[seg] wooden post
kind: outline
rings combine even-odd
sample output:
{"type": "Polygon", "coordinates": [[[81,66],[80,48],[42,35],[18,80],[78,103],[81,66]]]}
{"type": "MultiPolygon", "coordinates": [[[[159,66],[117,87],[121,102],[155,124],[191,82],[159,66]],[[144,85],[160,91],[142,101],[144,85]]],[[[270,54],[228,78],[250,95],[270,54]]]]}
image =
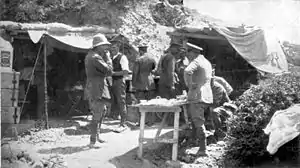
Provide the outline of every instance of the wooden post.
{"type": "Polygon", "coordinates": [[[145,117],[146,113],[145,111],[141,111],[140,126],[139,142],[139,146],[138,157],[141,158],[142,158],[143,150],[144,133],[145,123],[145,117]]]}
{"type": "Polygon", "coordinates": [[[48,121],[48,100],[47,85],[47,48],[46,41],[44,38],[44,87],[45,103],[44,101],[45,105],[45,128],[47,129],[49,128],[48,121]]]}
{"type": "Polygon", "coordinates": [[[179,129],[179,124],[180,110],[178,110],[175,112],[174,119],[174,123],[173,138],[174,141],[172,151],[172,161],[177,161],[178,149],[178,145],[179,129]]]}

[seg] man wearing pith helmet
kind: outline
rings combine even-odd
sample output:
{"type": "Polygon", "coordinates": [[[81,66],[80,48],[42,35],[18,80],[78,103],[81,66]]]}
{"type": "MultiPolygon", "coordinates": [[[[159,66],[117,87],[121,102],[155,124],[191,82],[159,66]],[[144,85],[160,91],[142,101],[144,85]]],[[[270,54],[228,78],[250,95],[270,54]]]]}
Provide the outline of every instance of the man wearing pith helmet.
{"type": "Polygon", "coordinates": [[[206,155],[206,140],[204,123],[205,123],[204,113],[209,107],[209,105],[213,103],[213,97],[210,83],[212,76],[212,66],[210,62],[201,54],[203,50],[202,48],[190,43],[187,43],[187,56],[190,62],[184,71],[184,79],[186,84],[188,88],[188,96],[187,98],[190,103],[188,106],[188,113],[190,114],[193,126],[194,131],[196,134],[196,138],[200,147],[196,155],[198,156],[202,156],[206,155]]]}
{"type": "Polygon", "coordinates": [[[93,37],[92,48],[88,53],[85,59],[86,77],[87,75],[86,88],[86,95],[89,101],[90,108],[93,113],[91,124],[90,147],[94,147],[96,140],[101,143],[105,142],[99,138],[101,123],[103,119],[105,111],[106,105],[109,101],[111,97],[107,86],[107,82],[106,78],[112,75],[112,71],[113,69],[112,65],[112,61],[109,55],[108,51],[110,44],[106,38],[103,34],[98,34],[93,37]]]}

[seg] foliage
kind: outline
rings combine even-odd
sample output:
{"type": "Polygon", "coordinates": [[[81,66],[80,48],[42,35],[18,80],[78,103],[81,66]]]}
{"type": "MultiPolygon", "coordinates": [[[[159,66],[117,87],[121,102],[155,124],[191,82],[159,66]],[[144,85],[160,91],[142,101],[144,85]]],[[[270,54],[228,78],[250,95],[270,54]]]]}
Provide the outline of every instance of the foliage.
{"type": "Polygon", "coordinates": [[[172,7],[167,6],[162,3],[159,3],[151,7],[152,9],[152,18],[158,23],[162,25],[174,27],[182,26],[188,24],[190,21],[191,17],[184,9],[181,5],[175,5],[172,7]]]}
{"type": "Polygon", "coordinates": [[[0,2],[1,20],[7,20],[19,22],[62,22],[67,24],[78,25],[82,25],[90,22],[85,16],[90,13],[94,14],[93,11],[89,12],[89,11],[94,9],[98,13],[97,18],[106,18],[106,21],[98,21],[103,25],[111,26],[113,24],[109,21],[111,16],[110,10],[115,9],[121,13],[126,10],[125,6],[130,4],[133,8],[136,0],[78,0],[5,0],[0,2]],[[98,14],[101,13],[101,15],[98,14]]]}
{"type": "MultiPolygon", "coordinates": [[[[240,107],[235,117],[228,122],[228,127],[229,127],[226,151],[224,155],[224,160],[233,163],[237,166],[258,164],[260,162],[270,157],[266,149],[268,142],[268,136],[264,134],[263,130],[266,126],[275,112],[289,107],[293,104],[300,102],[300,75],[295,73],[272,77],[260,82],[260,84],[252,87],[236,100],[236,104],[240,107]]],[[[278,151],[276,155],[280,155],[280,151],[278,151]]],[[[296,154],[291,152],[291,156],[296,154]]],[[[281,148],[287,148],[286,145],[281,148]]],[[[289,150],[285,150],[286,153],[289,150]]],[[[287,156],[287,153],[283,154],[287,156]]]]}

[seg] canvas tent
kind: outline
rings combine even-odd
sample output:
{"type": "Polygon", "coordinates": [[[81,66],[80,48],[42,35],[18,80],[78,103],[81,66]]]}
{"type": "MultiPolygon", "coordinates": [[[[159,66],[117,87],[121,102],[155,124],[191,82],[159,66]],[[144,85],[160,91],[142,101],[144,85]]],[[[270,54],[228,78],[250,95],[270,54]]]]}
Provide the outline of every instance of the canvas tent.
{"type": "MultiPolygon", "coordinates": [[[[119,51],[124,53],[130,57],[129,60],[135,59],[138,55],[138,51],[134,47],[130,45],[128,40],[123,36],[115,33],[115,31],[111,29],[98,26],[92,26],[74,27],[67,25],[59,23],[51,23],[47,24],[37,23],[19,23],[8,21],[0,21],[1,36],[5,36],[9,41],[21,39],[30,40],[35,44],[39,43],[40,48],[37,54],[37,58],[40,54],[44,59],[44,65],[48,65],[47,63],[46,55],[50,55],[53,48],[78,53],[85,53],[91,48],[92,44],[92,40],[93,36],[99,33],[105,34],[109,40],[111,38],[117,36],[123,40],[124,40],[124,47],[119,51]]],[[[47,81],[46,66],[44,66],[44,81],[47,81]]],[[[46,114],[48,109],[47,106],[48,101],[46,95],[45,98],[45,108],[46,114]]],[[[45,86],[45,96],[47,93],[47,82],[44,82],[45,86]]]]}
{"type": "Polygon", "coordinates": [[[183,39],[195,38],[207,41],[227,41],[224,43],[229,43],[240,56],[244,58],[247,62],[260,71],[274,74],[281,73],[288,71],[288,66],[287,62],[286,57],[279,43],[274,36],[274,34],[269,33],[263,29],[254,27],[244,28],[235,28],[216,25],[210,25],[202,23],[201,24],[191,25],[186,26],[182,28],[177,29],[172,32],[167,33],[172,36],[174,41],[180,39],[181,36],[181,40],[183,39]]]}

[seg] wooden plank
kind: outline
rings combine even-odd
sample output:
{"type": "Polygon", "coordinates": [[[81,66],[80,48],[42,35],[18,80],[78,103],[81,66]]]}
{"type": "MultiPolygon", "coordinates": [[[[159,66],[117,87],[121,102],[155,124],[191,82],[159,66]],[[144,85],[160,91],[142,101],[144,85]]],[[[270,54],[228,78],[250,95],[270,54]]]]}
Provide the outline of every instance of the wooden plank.
{"type": "Polygon", "coordinates": [[[162,106],[140,106],[139,108],[141,113],[142,112],[170,112],[174,113],[174,112],[179,110],[180,111],[181,111],[180,107],[176,106],[168,106],[170,107],[162,106]]]}
{"type": "Polygon", "coordinates": [[[157,143],[166,143],[173,144],[177,142],[179,140],[175,139],[161,138],[156,138],[158,139],[154,138],[142,138],[144,139],[140,139],[139,142],[152,141],[150,142],[157,143]]]}
{"type": "Polygon", "coordinates": [[[167,32],[167,35],[177,36],[181,36],[193,38],[205,39],[212,40],[226,40],[226,38],[221,36],[212,36],[196,33],[187,33],[171,32],[167,32]]]}
{"type": "Polygon", "coordinates": [[[48,121],[48,95],[47,88],[48,90],[47,83],[47,48],[46,44],[47,45],[45,41],[44,44],[44,86],[45,104],[44,108],[45,112],[45,123],[46,121],[45,126],[47,130],[49,128],[48,121]]]}
{"type": "Polygon", "coordinates": [[[157,139],[159,136],[161,132],[161,131],[163,128],[165,124],[166,120],[167,119],[169,114],[168,113],[164,113],[164,116],[162,122],[161,122],[156,134],[155,138],[157,139]]]}
{"type": "Polygon", "coordinates": [[[154,142],[162,143],[166,143],[173,144],[178,142],[178,139],[173,139],[161,138],[157,138],[159,139],[154,139],[154,142]]]}
{"type": "Polygon", "coordinates": [[[179,124],[180,112],[177,111],[174,116],[174,126],[173,139],[177,141],[173,143],[172,155],[172,159],[173,161],[177,161],[178,149],[178,145],[179,129],[179,124]]]}
{"type": "Polygon", "coordinates": [[[144,139],[144,135],[145,121],[145,117],[146,113],[145,112],[141,112],[140,124],[140,128],[139,139],[140,139],[139,144],[138,157],[141,158],[142,158],[143,150],[143,141],[140,140],[144,139]]]}

